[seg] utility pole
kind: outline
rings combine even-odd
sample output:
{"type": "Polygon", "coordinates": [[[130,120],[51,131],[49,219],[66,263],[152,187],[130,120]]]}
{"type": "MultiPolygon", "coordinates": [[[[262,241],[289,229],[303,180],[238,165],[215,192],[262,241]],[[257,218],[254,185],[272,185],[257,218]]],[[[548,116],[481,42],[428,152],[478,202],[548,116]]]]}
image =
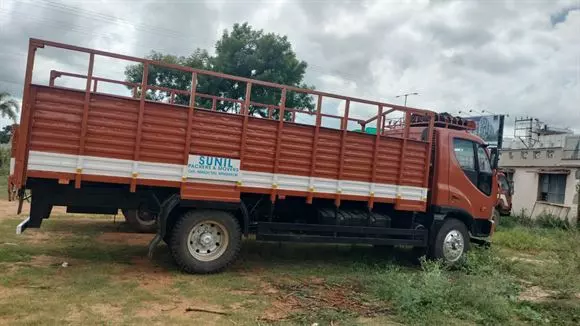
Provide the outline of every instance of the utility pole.
{"type": "Polygon", "coordinates": [[[419,93],[415,92],[411,93],[407,93],[399,95],[396,96],[396,98],[404,97],[404,105],[406,108],[407,104],[407,100],[408,96],[413,95],[419,95],[419,93]]]}

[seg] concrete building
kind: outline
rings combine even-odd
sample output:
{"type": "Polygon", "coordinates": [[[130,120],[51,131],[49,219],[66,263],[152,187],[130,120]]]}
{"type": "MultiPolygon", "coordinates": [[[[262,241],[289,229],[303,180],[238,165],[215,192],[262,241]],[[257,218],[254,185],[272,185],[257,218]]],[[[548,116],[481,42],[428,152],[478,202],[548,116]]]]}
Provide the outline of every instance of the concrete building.
{"type": "Polygon", "coordinates": [[[534,218],[543,214],[550,214],[569,221],[573,223],[577,222],[578,193],[576,188],[580,186],[580,135],[575,135],[568,133],[562,134],[538,135],[533,142],[528,142],[521,139],[516,139],[505,141],[501,152],[499,165],[507,172],[508,179],[512,181],[514,186],[513,207],[513,214],[523,213],[534,218]]]}

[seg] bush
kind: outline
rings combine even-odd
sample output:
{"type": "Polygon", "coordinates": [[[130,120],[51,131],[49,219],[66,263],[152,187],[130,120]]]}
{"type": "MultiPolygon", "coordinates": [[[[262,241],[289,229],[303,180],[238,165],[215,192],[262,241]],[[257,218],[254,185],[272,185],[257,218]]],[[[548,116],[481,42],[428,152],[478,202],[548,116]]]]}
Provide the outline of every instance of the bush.
{"type": "Polygon", "coordinates": [[[543,214],[539,215],[536,219],[532,219],[523,208],[518,214],[507,216],[501,218],[498,224],[498,229],[510,229],[519,226],[531,228],[533,227],[553,229],[558,229],[569,230],[573,228],[568,220],[559,218],[551,214],[543,214]]]}
{"type": "Polygon", "coordinates": [[[535,221],[536,226],[546,228],[552,228],[559,229],[568,230],[572,228],[568,220],[566,219],[561,219],[553,215],[549,214],[543,214],[539,216],[538,216],[535,221]]]}
{"type": "Polygon", "coordinates": [[[421,260],[421,272],[410,272],[395,268],[391,268],[384,272],[378,274],[372,286],[378,297],[391,303],[397,311],[411,324],[421,324],[427,321],[432,324],[436,323],[453,324],[453,320],[471,321],[483,324],[500,324],[509,322],[514,308],[513,302],[519,290],[512,277],[503,271],[504,265],[496,255],[488,250],[473,250],[463,270],[447,270],[440,262],[421,260]]]}
{"type": "Polygon", "coordinates": [[[4,147],[0,147],[0,175],[9,175],[10,159],[11,152],[10,148],[4,147]]]}

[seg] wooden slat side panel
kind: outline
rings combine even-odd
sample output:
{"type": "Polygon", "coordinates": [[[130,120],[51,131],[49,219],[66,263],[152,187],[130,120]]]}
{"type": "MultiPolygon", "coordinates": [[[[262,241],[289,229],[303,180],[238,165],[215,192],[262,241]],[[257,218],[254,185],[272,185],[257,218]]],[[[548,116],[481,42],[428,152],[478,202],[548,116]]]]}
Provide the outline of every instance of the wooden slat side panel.
{"type": "Polygon", "coordinates": [[[275,152],[276,142],[275,136],[277,131],[277,122],[273,120],[254,118],[249,118],[248,123],[246,142],[246,152],[241,166],[242,170],[252,171],[267,172],[272,173],[274,170],[275,152]]]}
{"type": "Polygon", "coordinates": [[[402,184],[411,186],[422,187],[426,171],[425,163],[425,159],[428,153],[428,144],[423,142],[411,140],[407,140],[407,155],[405,159],[405,165],[403,169],[403,175],[402,184]]]}
{"type": "Polygon", "coordinates": [[[102,156],[123,159],[133,160],[137,125],[138,113],[138,102],[127,99],[121,99],[92,93],[87,123],[87,130],[85,148],[85,155],[92,156],[102,156]]]}
{"type": "Polygon", "coordinates": [[[234,158],[239,158],[240,154],[243,117],[239,115],[198,110],[194,110],[192,126],[190,153],[213,156],[220,156],[234,158]]]}
{"type": "Polygon", "coordinates": [[[187,122],[187,109],[183,108],[154,103],[146,103],[143,117],[142,134],[140,148],[140,157],[155,162],[179,164],[183,164],[184,160],[184,151],[187,122]],[[170,129],[170,132],[165,132],[170,129]]]}
{"type": "MultiPolygon", "coordinates": [[[[35,86],[36,91],[32,112],[33,116],[30,140],[30,150],[43,151],[76,155],[79,149],[84,92],[35,86]]],[[[127,159],[131,160],[134,155],[139,101],[91,93],[85,148],[85,155],[127,159]]],[[[180,164],[184,162],[187,108],[165,104],[147,102],[144,115],[139,159],[143,161],[180,164]]],[[[193,112],[190,153],[235,158],[240,158],[243,116],[199,110],[193,112]]],[[[278,172],[282,174],[309,176],[312,163],[314,127],[289,123],[282,128],[278,172]]],[[[242,170],[273,173],[278,121],[251,117],[248,121],[244,159],[242,163],[242,170]]],[[[371,181],[373,150],[375,135],[347,132],[342,179],[367,182],[371,181]]],[[[341,131],[320,127],[318,138],[319,144],[312,176],[333,179],[338,178],[341,137],[341,131]]],[[[377,149],[377,171],[375,183],[396,184],[402,147],[402,139],[380,135],[381,140],[377,149]]],[[[401,184],[422,187],[426,171],[425,162],[428,156],[427,143],[407,139],[407,150],[401,184]]]]}
{"type": "Polygon", "coordinates": [[[318,139],[319,144],[318,144],[316,164],[313,176],[318,177],[335,179],[338,177],[340,156],[341,132],[342,131],[323,128],[320,128],[318,139]]]}
{"type": "Polygon", "coordinates": [[[228,202],[240,202],[240,190],[234,185],[224,185],[201,183],[191,183],[187,182],[181,189],[181,198],[189,200],[219,201],[228,202]]]}
{"type": "Polygon", "coordinates": [[[313,134],[311,126],[303,126],[292,124],[288,124],[283,128],[281,133],[282,141],[280,145],[281,150],[279,160],[279,173],[304,176],[310,173],[312,149],[313,149],[313,134]]]}
{"type": "Polygon", "coordinates": [[[376,182],[381,183],[396,184],[397,182],[400,165],[400,158],[402,147],[402,139],[381,136],[377,153],[378,157],[377,162],[377,167],[376,182]]]}
{"type": "Polygon", "coordinates": [[[345,149],[343,167],[343,175],[349,179],[357,181],[370,182],[372,175],[372,156],[374,141],[374,136],[370,135],[355,133],[353,132],[348,134],[345,141],[345,149]]]}
{"type": "Polygon", "coordinates": [[[45,87],[38,87],[34,86],[37,92],[30,92],[37,95],[31,99],[32,106],[32,124],[30,138],[30,150],[53,152],[67,154],[77,154],[79,149],[79,142],[81,130],[81,124],[83,108],[84,93],[78,92],[69,92],[65,90],[53,89],[45,87]]]}

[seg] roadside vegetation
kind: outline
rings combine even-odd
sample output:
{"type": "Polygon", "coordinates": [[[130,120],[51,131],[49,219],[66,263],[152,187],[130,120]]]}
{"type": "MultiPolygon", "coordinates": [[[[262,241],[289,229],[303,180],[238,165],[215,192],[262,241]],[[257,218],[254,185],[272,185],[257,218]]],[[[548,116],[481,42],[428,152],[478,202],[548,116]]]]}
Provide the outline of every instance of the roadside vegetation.
{"type": "Polygon", "coordinates": [[[124,224],[109,217],[99,218],[83,216],[67,217],[55,216],[45,222],[41,230],[30,230],[22,236],[15,236],[14,229],[19,220],[13,216],[12,207],[3,207],[0,222],[0,324],[170,324],[241,325],[398,325],[446,324],[519,325],[529,324],[574,325],[580,324],[580,233],[574,229],[549,228],[536,225],[524,225],[515,218],[499,227],[491,249],[474,247],[467,263],[459,268],[449,269],[436,262],[417,259],[405,248],[386,250],[363,246],[349,246],[260,243],[250,240],[245,242],[239,261],[224,273],[206,276],[187,275],[179,272],[164,248],[159,248],[153,262],[146,258],[146,246],[152,235],[128,233],[124,224]]]}
{"type": "Polygon", "coordinates": [[[245,241],[240,259],[224,273],[206,276],[186,275],[178,270],[165,248],[159,248],[152,262],[146,258],[147,244],[153,235],[130,233],[120,217],[66,216],[59,210],[37,230],[29,230],[19,237],[13,233],[20,219],[15,216],[16,204],[5,202],[7,168],[4,164],[0,178],[0,297],[0,324],[136,324],[271,325],[430,325],[434,324],[453,325],[475,324],[488,325],[579,325],[580,319],[580,233],[575,227],[545,215],[534,222],[522,216],[502,217],[491,248],[474,247],[466,264],[452,270],[439,263],[418,258],[407,248],[381,249],[363,246],[258,243],[252,240],[245,241]]]}

